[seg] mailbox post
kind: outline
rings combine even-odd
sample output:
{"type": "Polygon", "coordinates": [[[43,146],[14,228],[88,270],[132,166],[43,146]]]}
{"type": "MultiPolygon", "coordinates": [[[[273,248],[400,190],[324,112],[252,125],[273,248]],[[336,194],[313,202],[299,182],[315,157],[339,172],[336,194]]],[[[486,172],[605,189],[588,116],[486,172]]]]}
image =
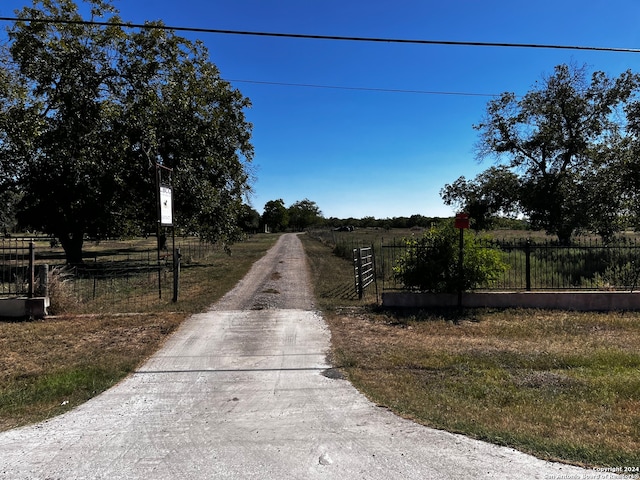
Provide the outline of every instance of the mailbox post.
{"type": "Polygon", "coordinates": [[[458,308],[462,309],[462,295],[464,275],[463,266],[464,235],[464,230],[470,227],[469,215],[466,213],[457,213],[455,219],[455,228],[459,229],[459,247],[458,270],[458,308]]]}

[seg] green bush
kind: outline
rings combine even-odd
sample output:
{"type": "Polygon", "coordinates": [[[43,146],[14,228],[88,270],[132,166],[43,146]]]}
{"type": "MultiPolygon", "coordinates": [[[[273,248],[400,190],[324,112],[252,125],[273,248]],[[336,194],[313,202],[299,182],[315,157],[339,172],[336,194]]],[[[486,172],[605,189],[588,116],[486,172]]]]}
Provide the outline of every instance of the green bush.
{"type": "Polygon", "coordinates": [[[406,289],[440,293],[454,293],[459,289],[468,290],[483,284],[487,284],[499,277],[508,267],[502,260],[499,250],[483,245],[480,238],[469,232],[464,235],[463,248],[463,262],[462,279],[459,274],[459,232],[450,222],[427,231],[421,236],[402,239],[407,249],[393,269],[395,279],[403,284],[406,289]]]}
{"type": "Polygon", "coordinates": [[[594,281],[597,287],[603,290],[626,289],[635,289],[638,285],[640,275],[640,271],[634,262],[628,262],[624,264],[613,264],[606,267],[603,273],[596,272],[594,276],[594,281]]]}

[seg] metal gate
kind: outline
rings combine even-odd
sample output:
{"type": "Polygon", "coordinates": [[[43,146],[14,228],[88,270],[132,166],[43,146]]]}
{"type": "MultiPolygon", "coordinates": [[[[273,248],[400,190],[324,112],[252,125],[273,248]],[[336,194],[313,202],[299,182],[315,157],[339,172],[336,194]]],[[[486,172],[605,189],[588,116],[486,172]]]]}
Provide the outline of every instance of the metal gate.
{"type": "Polygon", "coordinates": [[[363,248],[353,248],[353,254],[354,268],[355,288],[359,299],[363,299],[366,288],[375,283],[376,293],[376,302],[378,297],[376,277],[375,259],[373,247],[365,247],[363,248]]]}

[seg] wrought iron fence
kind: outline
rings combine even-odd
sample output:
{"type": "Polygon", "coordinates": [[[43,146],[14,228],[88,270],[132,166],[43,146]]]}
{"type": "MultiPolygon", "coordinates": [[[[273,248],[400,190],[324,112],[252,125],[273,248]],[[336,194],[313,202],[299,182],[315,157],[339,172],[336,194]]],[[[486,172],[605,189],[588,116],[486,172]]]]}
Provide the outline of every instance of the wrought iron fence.
{"type": "MultiPolygon", "coordinates": [[[[498,251],[507,267],[501,275],[490,283],[476,286],[477,290],[527,291],[536,290],[633,290],[637,288],[640,277],[640,244],[634,239],[605,244],[597,240],[589,239],[576,242],[568,246],[552,242],[535,243],[526,240],[514,241],[486,240],[476,248],[494,249],[498,251]]],[[[401,241],[395,239],[390,243],[381,245],[378,274],[381,281],[383,290],[398,290],[404,287],[398,280],[393,270],[402,256],[408,254],[408,247],[401,241]]]]}
{"type": "MultiPolygon", "coordinates": [[[[49,236],[28,238],[5,238],[0,241],[0,296],[6,297],[29,296],[38,288],[39,271],[46,266],[48,272],[46,284],[50,295],[57,295],[58,305],[65,304],[77,311],[97,312],[101,311],[118,312],[136,312],[172,298],[173,289],[173,256],[170,251],[164,251],[159,257],[156,248],[123,247],[115,243],[107,246],[103,244],[97,250],[85,252],[83,265],[67,267],[62,249],[49,236]]],[[[176,249],[180,249],[182,260],[186,264],[205,258],[217,248],[213,245],[193,237],[176,237],[176,249]]]]}
{"type": "MultiPolygon", "coordinates": [[[[70,268],[62,268],[57,272],[60,276],[71,299],[75,303],[74,310],[78,311],[89,310],[93,312],[107,311],[112,312],[133,312],[150,310],[156,305],[162,305],[173,297],[175,287],[173,270],[176,266],[172,251],[163,251],[159,257],[156,248],[132,249],[115,252],[103,252],[90,259],[86,258],[83,265],[70,268]]],[[[176,249],[187,266],[206,257],[215,250],[216,246],[192,237],[176,239],[176,249]]],[[[184,290],[189,288],[183,275],[180,281],[184,290]]]]}
{"type": "Polygon", "coordinates": [[[5,297],[33,296],[34,288],[34,243],[32,239],[22,238],[3,238],[0,242],[0,296],[5,297]]]}

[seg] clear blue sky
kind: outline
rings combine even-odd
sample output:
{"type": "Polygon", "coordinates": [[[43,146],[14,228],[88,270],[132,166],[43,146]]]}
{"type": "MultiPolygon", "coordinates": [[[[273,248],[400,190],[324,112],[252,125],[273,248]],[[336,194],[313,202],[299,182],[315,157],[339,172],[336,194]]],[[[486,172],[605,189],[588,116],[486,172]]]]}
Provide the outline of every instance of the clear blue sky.
{"type": "MultiPolygon", "coordinates": [[[[253,101],[247,117],[254,124],[253,141],[255,148],[252,206],[261,213],[267,201],[282,198],[287,206],[305,198],[315,201],[326,217],[346,217],[449,216],[455,213],[441,202],[439,190],[462,175],[470,178],[491,165],[491,159],[478,164],[473,151],[478,136],[471,126],[481,120],[490,96],[367,91],[360,88],[477,94],[526,93],[532,85],[557,64],[571,62],[614,75],[628,69],[640,72],[640,54],[541,49],[390,44],[177,32],[185,37],[202,39],[223,76],[253,101]],[[347,87],[354,89],[340,89],[247,83],[267,82],[347,87]]],[[[124,20],[136,23],[161,19],[169,26],[359,37],[640,48],[640,3],[636,0],[539,0],[535,2],[514,0],[204,0],[114,0],[124,20]]],[[[31,3],[25,0],[0,0],[0,16],[12,16],[13,10],[31,3]]]]}

